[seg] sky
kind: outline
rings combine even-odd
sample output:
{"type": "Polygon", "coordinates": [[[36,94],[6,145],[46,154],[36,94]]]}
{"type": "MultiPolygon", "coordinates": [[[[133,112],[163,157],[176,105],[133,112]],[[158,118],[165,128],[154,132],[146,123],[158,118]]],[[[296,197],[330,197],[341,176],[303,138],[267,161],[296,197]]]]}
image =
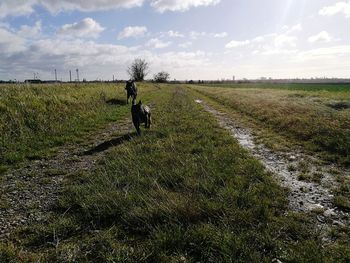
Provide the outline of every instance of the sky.
{"type": "Polygon", "coordinates": [[[350,1],[328,0],[60,0],[0,0],[0,80],[22,80],[34,77],[34,74],[41,79],[54,79],[55,68],[59,80],[69,80],[69,69],[75,79],[75,69],[79,69],[80,79],[94,80],[98,79],[107,80],[128,78],[126,70],[135,58],[145,59],[150,65],[149,79],[158,72],[163,70],[170,73],[171,79],[184,80],[198,80],[243,78],[254,79],[262,77],[283,78],[298,78],[327,77],[350,78],[350,1]]]}

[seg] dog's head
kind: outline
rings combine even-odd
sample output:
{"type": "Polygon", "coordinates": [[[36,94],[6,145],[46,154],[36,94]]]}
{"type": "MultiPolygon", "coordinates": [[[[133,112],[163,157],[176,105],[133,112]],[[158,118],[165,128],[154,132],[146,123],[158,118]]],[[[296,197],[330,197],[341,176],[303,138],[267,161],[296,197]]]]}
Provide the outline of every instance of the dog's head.
{"type": "Polygon", "coordinates": [[[133,113],[141,113],[142,111],[142,102],[140,99],[139,101],[136,105],[135,101],[133,101],[132,109],[131,109],[133,113]]]}

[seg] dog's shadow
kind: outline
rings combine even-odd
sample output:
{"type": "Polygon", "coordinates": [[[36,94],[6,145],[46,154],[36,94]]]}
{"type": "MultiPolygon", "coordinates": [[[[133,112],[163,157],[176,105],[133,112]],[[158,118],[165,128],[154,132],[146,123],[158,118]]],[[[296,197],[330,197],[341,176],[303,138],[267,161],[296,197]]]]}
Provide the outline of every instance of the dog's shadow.
{"type": "MultiPolygon", "coordinates": [[[[141,138],[143,136],[141,135],[140,135],[135,132],[127,134],[121,136],[104,142],[80,154],[84,156],[89,155],[93,155],[107,150],[110,148],[115,147],[124,143],[125,142],[130,141],[137,138],[141,138]]],[[[153,136],[158,139],[161,139],[167,137],[167,135],[163,133],[155,131],[148,131],[145,133],[149,136],[153,136]]]]}
{"type": "Polygon", "coordinates": [[[127,105],[126,101],[124,100],[118,99],[112,98],[114,99],[110,99],[105,102],[109,105],[118,105],[120,106],[127,105]]]}
{"type": "Polygon", "coordinates": [[[112,147],[118,146],[119,145],[127,141],[129,141],[138,135],[135,133],[131,133],[133,134],[126,134],[122,136],[106,141],[94,147],[93,148],[82,153],[82,155],[91,155],[105,151],[112,147]]]}

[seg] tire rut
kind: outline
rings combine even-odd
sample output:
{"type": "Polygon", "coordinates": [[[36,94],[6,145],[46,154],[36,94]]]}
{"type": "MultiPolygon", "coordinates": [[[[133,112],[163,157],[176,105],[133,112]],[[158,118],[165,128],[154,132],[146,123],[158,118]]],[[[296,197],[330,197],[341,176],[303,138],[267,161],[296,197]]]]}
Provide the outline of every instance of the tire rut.
{"type": "Polygon", "coordinates": [[[124,141],[132,139],[132,135],[129,135],[132,128],[132,124],[130,118],[119,123],[112,123],[92,137],[90,137],[89,143],[70,145],[60,148],[55,156],[45,159],[36,160],[25,164],[20,168],[8,171],[2,178],[0,185],[0,195],[2,203],[0,210],[0,241],[5,240],[9,237],[11,232],[20,226],[27,225],[36,222],[45,222],[50,209],[57,200],[63,187],[65,176],[74,173],[81,171],[91,171],[105,154],[108,149],[122,143],[124,141]]]}
{"type": "MultiPolygon", "coordinates": [[[[338,225],[342,226],[349,225],[350,214],[337,208],[333,203],[334,196],[331,189],[338,185],[333,175],[328,172],[330,168],[335,168],[335,165],[324,165],[320,167],[314,164],[318,161],[315,157],[307,155],[298,151],[291,151],[286,154],[272,151],[262,144],[256,144],[251,130],[237,125],[227,114],[216,110],[202,100],[196,99],[195,102],[202,105],[204,109],[215,117],[221,127],[229,131],[232,136],[236,138],[241,146],[247,150],[263,164],[268,171],[272,172],[276,180],[284,187],[290,189],[289,200],[289,205],[291,210],[301,212],[309,212],[317,209],[324,212],[317,216],[318,223],[317,224],[321,229],[330,225],[338,225]],[[301,171],[289,169],[295,167],[301,162],[305,162],[308,160],[313,160],[307,164],[311,173],[316,172],[320,173],[322,178],[319,183],[299,180],[298,177],[301,171]]],[[[350,176],[349,171],[343,171],[345,176],[350,176]]]]}

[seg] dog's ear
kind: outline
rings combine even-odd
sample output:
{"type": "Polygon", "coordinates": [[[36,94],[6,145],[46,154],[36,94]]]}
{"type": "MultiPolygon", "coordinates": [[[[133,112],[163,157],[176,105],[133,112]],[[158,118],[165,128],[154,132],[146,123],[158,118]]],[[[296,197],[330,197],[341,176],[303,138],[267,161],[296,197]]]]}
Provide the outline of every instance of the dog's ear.
{"type": "Polygon", "coordinates": [[[141,106],[142,102],[140,99],[138,104],[140,104],[141,106]]]}

